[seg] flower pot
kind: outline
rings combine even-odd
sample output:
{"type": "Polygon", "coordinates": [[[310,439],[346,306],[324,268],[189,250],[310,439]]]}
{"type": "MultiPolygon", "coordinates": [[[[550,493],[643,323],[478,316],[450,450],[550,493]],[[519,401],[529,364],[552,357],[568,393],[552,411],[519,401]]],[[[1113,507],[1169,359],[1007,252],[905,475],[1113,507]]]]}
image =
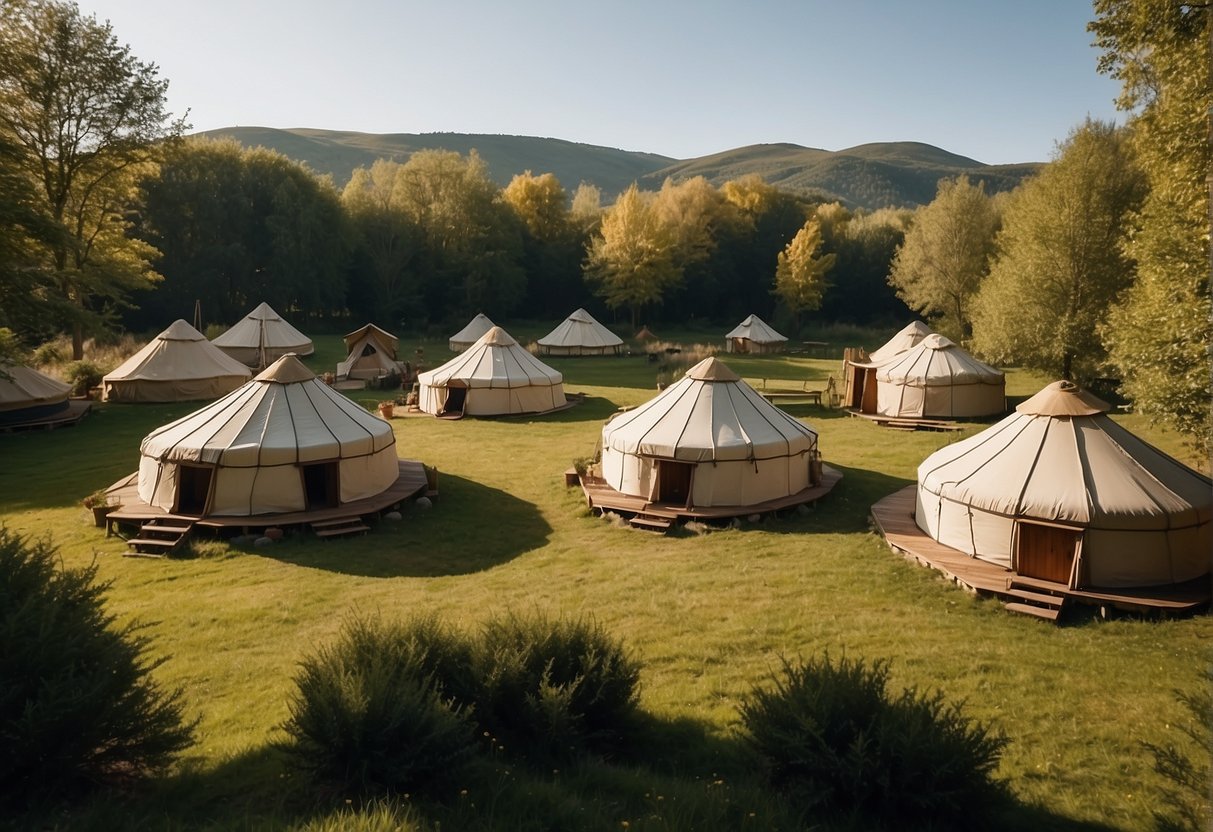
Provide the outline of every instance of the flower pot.
{"type": "Polygon", "coordinates": [[[91,507],[95,526],[98,528],[104,528],[106,525],[106,519],[109,513],[120,507],[116,505],[98,505],[91,507]]]}
{"type": "Polygon", "coordinates": [[[394,405],[390,404],[382,404],[378,407],[381,418],[385,419],[389,419],[393,418],[394,410],[394,405]]]}

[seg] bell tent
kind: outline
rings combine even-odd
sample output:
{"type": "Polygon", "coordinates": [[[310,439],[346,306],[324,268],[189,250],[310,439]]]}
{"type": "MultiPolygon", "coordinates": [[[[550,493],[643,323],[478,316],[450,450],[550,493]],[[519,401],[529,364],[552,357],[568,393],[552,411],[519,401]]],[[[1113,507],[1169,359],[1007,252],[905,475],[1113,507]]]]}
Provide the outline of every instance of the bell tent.
{"type": "Polygon", "coordinates": [[[543,363],[520,345],[502,328],[494,326],[468,349],[439,367],[419,374],[419,406],[422,411],[441,416],[475,415],[483,416],[549,412],[566,405],[562,374],[543,363]]]}
{"type": "Polygon", "coordinates": [[[343,337],[343,341],[348,352],[347,359],[337,365],[337,378],[372,379],[380,378],[400,372],[400,366],[396,359],[398,338],[373,324],[369,323],[343,337]]]}
{"type": "Polygon", "coordinates": [[[771,404],[720,361],[711,356],[688,369],[683,377],[648,402],[615,417],[602,428],[602,479],[616,491],[655,502],[690,507],[749,506],[794,495],[820,482],[821,474],[816,432],[771,404]]]}
{"type": "Polygon", "coordinates": [[[263,302],[245,317],[225,332],[213,339],[212,343],[232,357],[250,367],[263,367],[285,354],[291,353],[301,356],[311,355],[314,350],[312,341],[292,326],[267,304],[263,302]]]}
{"type": "Polygon", "coordinates": [[[938,542],[1024,575],[1065,585],[1068,589],[1149,587],[1181,583],[1209,575],[1213,540],[1213,482],[1139,439],[1106,415],[1109,406],[1070,382],[1059,380],[1018,406],[1014,413],[984,431],[933,453],[919,466],[915,523],[938,542]]]}
{"type": "Polygon", "coordinates": [[[174,402],[217,398],[239,387],[251,378],[250,369],[206,340],[205,336],[184,320],[178,319],[113,371],[104,376],[102,383],[102,400],[122,402],[174,402]]]}
{"type": "Polygon", "coordinates": [[[23,365],[3,363],[0,368],[0,424],[11,425],[54,417],[69,410],[69,396],[72,386],[23,365]]]}
{"type": "Polygon", "coordinates": [[[546,335],[538,340],[540,354],[559,356],[588,356],[621,354],[623,350],[623,341],[600,323],[582,308],[578,308],[554,329],[546,335]]]}
{"type": "Polygon", "coordinates": [[[776,331],[756,315],[751,314],[726,335],[727,351],[733,353],[763,353],[783,351],[786,347],[787,338],[776,331]]]}
{"type": "Polygon", "coordinates": [[[484,313],[478,313],[465,327],[449,338],[449,349],[454,352],[463,352],[478,340],[495,325],[484,313]]]}
{"type": "Polygon", "coordinates": [[[147,435],[141,443],[137,493],[144,502],[173,513],[207,516],[250,516],[331,508],[379,494],[394,484],[400,474],[392,427],[320,381],[293,355],[283,356],[243,386],[216,401],[147,435]]]}
{"type": "MultiPolygon", "coordinates": [[[[1005,376],[998,370],[978,360],[943,336],[934,333],[925,337],[915,346],[876,366],[875,413],[882,416],[913,419],[981,417],[1005,412],[1005,376]]],[[[870,398],[865,395],[864,404],[870,405],[870,398]]],[[[864,412],[871,412],[865,405],[864,412]]]]}

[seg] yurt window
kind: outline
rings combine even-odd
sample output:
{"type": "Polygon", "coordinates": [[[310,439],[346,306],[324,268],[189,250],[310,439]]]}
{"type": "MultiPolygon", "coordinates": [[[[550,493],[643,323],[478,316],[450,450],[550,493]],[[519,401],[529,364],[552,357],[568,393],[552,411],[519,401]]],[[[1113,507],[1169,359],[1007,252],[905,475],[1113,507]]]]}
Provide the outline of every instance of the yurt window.
{"type": "Polygon", "coordinates": [[[200,466],[180,465],[178,471],[178,483],[176,512],[188,515],[202,515],[206,510],[213,474],[213,468],[200,466]]]}
{"type": "Polygon", "coordinates": [[[1017,522],[1016,571],[1023,576],[1069,585],[1074,562],[1082,537],[1082,530],[1068,527],[1029,522],[1021,520],[1017,522]]]}
{"type": "Polygon", "coordinates": [[[303,476],[308,510],[330,507],[336,507],[339,503],[339,463],[335,461],[303,465],[303,476]]]}
{"type": "Polygon", "coordinates": [[[658,464],[657,502],[687,506],[689,499],[692,473],[694,468],[693,464],[662,460],[658,464]]]}

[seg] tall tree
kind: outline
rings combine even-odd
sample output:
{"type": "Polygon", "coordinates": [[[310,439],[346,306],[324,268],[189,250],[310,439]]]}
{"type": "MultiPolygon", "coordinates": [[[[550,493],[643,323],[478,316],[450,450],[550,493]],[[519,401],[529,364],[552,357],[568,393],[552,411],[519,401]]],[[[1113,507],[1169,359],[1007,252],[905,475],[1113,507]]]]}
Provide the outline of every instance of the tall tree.
{"type": "Polygon", "coordinates": [[[820,220],[814,217],[809,219],[778,256],[774,291],[791,313],[795,330],[799,332],[800,314],[804,311],[812,311],[820,308],[826,287],[826,275],[833,266],[837,256],[832,253],[819,256],[823,238],[820,220]]]}
{"type": "Polygon", "coordinates": [[[527,309],[538,315],[564,315],[579,304],[586,291],[582,279],[580,262],[584,241],[584,237],[570,216],[567,194],[555,174],[547,173],[537,176],[528,171],[514,177],[502,193],[503,201],[514,213],[522,227],[523,257],[522,262],[527,274],[527,309]]]}
{"type": "Polygon", "coordinates": [[[1210,345],[1213,335],[1209,312],[1210,273],[1213,267],[1210,249],[1210,170],[1213,165],[1213,66],[1210,4],[1167,0],[1095,0],[1096,20],[1089,25],[1102,51],[1099,70],[1123,82],[1118,106],[1129,113],[1134,145],[1150,186],[1136,229],[1125,250],[1137,264],[1136,281],[1112,310],[1104,335],[1112,362],[1122,372],[1122,388],[1140,411],[1183,432],[1206,453],[1213,451],[1210,345]]]}
{"type": "Polygon", "coordinates": [[[42,267],[50,273],[61,297],[69,301],[74,313],[72,329],[74,358],[82,357],[85,327],[99,325],[106,311],[124,303],[133,289],[150,286],[159,277],[149,267],[150,247],[124,234],[140,175],[155,161],[161,141],[180,136],[185,123],[171,120],[164,107],[167,82],[159,77],[156,65],[140,62],[115,36],[109,24],[82,16],[76,4],[54,0],[8,0],[0,5],[0,133],[23,149],[27,175],[38,184],[39,212],[67,233],[47,241],[42,250],[42,267]]]}
{"type": "Polygon", "coordinates": [[[366,280],[354,280],[349,301],[352,312],[356,307],[367,319],[392,328],[413,308],[417,290],[415,272],[409,267],[418,255],[421,244],[419,230],[401,204],[398,182],[404,166],[396,162],[379,159],[369,168],[356,168],[342,193],[342,205],[350,220],[357,243],[357,254],[365,264],[366,280]]]}
{"type": "Polygon", "coordinates": [[[908,307],[927,316],[939,318],[936,327],[957,338],[967,337],[971,330],[969,305],[987,271],[997,225],[997,217],[981,181],[974,185],[963,175],[956,179],[944,179],[939,182],[935,200],[917,210],[904,242],[895,255],[888,280],[908,307]]]}
{"type": "Polygon", "coordinates": [[[1097,332],[1110,307],[1132,278],[1132,265],[1121,252],[1131,213],[1137,209],[1144,193],[1144,181],[1133,160],[1125,133],[1109,123],[1087,120],[1059,146],[1055,160],[1012,193],[996,243],[998,255],[973,305],[973,342],[977,350],[1000,363],[1017,363],[1068,379],[1088,381],[1098,375],[1107,357],[1097,332]]]}

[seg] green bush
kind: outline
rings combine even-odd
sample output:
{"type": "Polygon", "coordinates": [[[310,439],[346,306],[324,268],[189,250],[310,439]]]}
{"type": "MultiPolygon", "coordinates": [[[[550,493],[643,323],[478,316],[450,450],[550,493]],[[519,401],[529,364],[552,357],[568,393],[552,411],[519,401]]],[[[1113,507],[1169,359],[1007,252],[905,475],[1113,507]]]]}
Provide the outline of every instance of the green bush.
{"type": "Polygon", "coordinates": [[[70,362],[66,367],[64,371],[67,380],[72,386],[73,395],[83,396],[92,388],[100,385],[103,379],[103,373],[97,365],[89,361],[82,360],[70,362]]]}
{"type": "Polygon", "coordinates": [[[554,619],[541,615],[525,617],[510,614],[493,619],[485,626],[477,646],[476,673],[482,687],[476,701],[480,725],[518,752],[538,758],[561,757],[587,750],[606,751],[625,736],[636,711],[639,666],[618,641],[611,638],[595,621],[554,619]]]}
{"type": "Polygon", "coordinates": [[[925,820],[945,826],[973,820],[969,813],[989,811],[989,802],[1004,792],[992,776],[1007,740],[965,717],[959,705],[944,703],[941,693],[921,697],[913,688],[891,698],[887,691],[888,661],[878,660],[871,665],[844,658],[834,664],[828,655],[794,665],[784,660],[781,674],[773,674],[770,688],[755,688],[740,709],[746,743],[764,759],[773,783],[810,806],[855,814],[869,814],[886,819],[925,820]]]}
{"type": "Polygon", "coordinates": [[[464,639],[450,633],[433,618],[401,624],[385,624],[376,620],[356,619],[347,623],[335,644],[304,660],[296,679],[297,691],[290,705],[290,717],[284,727],[290,738],[283,746],[296,764],[322,779],[352,788],[423,790],[458,772],[478,748],[468,710],[459,704],[469,694],[459,686],[468,685],[469,649],[464,639]]]}
{"type": "Polygon", "coordinates": [[[162,771],[192,741],[193,725],[184,723],[179,691],[163,692],[151,679],[151,670],[161,662],[146,659],[147,640],[135,624],[115,626],[115,618],[103,609],[103,595],[109,584],[96,582],[96,565],[81,569],[56,569],[56,549],[47,541],[30,541],[0,526],[0,748],[0,800],[59,796],[91,783],[124,781],[162,771]]]}

